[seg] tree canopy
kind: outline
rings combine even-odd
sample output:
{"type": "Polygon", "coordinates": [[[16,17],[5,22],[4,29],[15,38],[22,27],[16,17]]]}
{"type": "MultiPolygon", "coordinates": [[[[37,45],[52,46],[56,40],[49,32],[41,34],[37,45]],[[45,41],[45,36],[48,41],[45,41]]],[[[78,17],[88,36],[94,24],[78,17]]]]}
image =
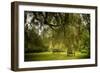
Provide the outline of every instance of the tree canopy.
{"type": "Polygon", "coordinates": [[[67,54],[68,56],[70,53],[74,53],[76,51],[80,51],[80,52],[84,50],[88,51],[89,54],[90,52],[90,22],[90,14],[74,13],[65,13],[49,12],[39,12],[29,11],[25,11],[24,14],[25,19],[24,20],[25,25],[24,27],[25,31],[24,35],[25,33],[25,51],[28,52],[42,52],[47,51],[51,52],[56,51],[61,52],[59,51],[64,52],[64,50],[67,54]]]}

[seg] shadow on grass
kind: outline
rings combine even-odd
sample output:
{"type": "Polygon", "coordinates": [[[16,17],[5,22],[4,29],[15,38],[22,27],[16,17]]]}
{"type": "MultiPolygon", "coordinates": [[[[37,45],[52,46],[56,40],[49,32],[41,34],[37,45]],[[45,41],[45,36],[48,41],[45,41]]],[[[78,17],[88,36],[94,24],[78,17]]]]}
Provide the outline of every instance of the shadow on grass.
{"type": "Polygon", "coordinates": [[[78,59],[84,59],[89,58],[89,55],[85,54],[77,54],[74,56],[66,56],[68,55],[64,52],[60,53],[59,52],[55,53],[51,52],[43,52],[41,53],[25,53],[24,60],[25,61],[38,61],[51,60],[65,60],[78,59]]]}

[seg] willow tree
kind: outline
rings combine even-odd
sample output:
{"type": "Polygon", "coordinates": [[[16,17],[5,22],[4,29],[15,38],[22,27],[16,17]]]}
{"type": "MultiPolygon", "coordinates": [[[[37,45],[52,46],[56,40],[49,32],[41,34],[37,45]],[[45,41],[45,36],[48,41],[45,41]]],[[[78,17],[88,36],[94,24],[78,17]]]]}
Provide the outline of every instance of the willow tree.
{"type": "Polygon", "coordinates": [[[55,48],[57,51],[61,51],[66,52],[67,50],[67,55],[74,54],[75,54],[75,51],[80,51],[84,46],[85,48],[88,47],[89,49],[89,37],[90,33],[89,29],[90,25],[89,20],[90,16],[87,14],[71,13],[62,13],[46,12],[37,12],[25,11],[25,22],[24,20],[25,24],[25,45],[28,49],[29,48],[28,44],[32,46],[29,47],[32,49],[37,46],[41,47],[43,50],[43,48],[47,48],[46,52],[47,51],[51,51],[52,52],[55,48]],[[37,45],[36,43],[37,41],[37,45]]]}

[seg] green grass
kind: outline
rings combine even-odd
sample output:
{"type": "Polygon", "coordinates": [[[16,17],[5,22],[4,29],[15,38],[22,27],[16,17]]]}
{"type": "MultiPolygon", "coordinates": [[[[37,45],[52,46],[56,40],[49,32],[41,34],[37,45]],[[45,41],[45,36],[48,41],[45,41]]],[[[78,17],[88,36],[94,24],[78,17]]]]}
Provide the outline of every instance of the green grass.
{"type": "Polygon", "coordinates": [[[76,52],[75,55],[76,56],[67,56],[66,52],[58,52],[54,53],[50,52],[42,52],[40,53],[25,53],[25,59],[23,60],[28,61],[38,61],[51,60],[62,60],[75,59],[84,59],[85,57],[85,59],[90,57],[85,53],[76,52]]]}

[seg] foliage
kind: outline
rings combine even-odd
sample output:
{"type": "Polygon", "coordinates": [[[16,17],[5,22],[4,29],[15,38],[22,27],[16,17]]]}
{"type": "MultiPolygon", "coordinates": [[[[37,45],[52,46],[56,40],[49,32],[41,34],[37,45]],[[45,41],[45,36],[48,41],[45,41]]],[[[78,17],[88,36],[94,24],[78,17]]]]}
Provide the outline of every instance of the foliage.
{"type": "Polygon", "coordinates": [[[48,12],[38,12],[28,11],[23,12],[26,14],[24,14],[25,18],[24,21],[25,25],[24,30],[25,28],[25,52],[31,53],[38,52],[66,52],[67,55],[74,54],[78,51],[78,52],[83,53],[83,52],[88,54],[89,56],[90,52],[90,16],[89,14],[75,13],[64,13],[48,12]]]}

